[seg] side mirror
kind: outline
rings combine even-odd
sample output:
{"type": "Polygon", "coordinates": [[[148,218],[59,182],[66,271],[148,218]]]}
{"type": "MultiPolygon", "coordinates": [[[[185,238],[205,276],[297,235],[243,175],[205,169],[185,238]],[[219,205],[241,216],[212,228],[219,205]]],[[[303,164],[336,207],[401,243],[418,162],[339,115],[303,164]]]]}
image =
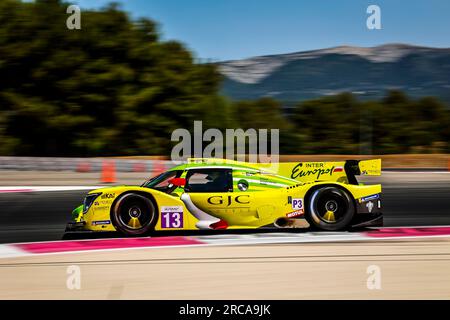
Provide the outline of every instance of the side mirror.
{"type": "Polygon", "coordinates": [[[184,187],[186,183],[186,179],[184,178],[174,178],[170,180],[169,179],[169,184],[170,184],[177,187],[184,187]]]}

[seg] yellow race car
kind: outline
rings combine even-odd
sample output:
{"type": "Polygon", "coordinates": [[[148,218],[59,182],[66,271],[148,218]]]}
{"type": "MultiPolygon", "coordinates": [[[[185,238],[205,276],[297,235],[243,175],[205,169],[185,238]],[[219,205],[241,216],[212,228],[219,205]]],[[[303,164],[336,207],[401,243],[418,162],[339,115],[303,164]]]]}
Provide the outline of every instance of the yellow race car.
{"type": "Polygon", "coordinates": [[[381,175],[381,160],[368,160],[360,161],[279,163],[275,170],[266,165],[215,159],[189,159],[187,163],[177,166],[147,181],[140,186],[118,186],[91,191],[84,199],[84,203],[72,212],[73,221],[68,224],[66,231],[89,231],[93,232],[116,231],[128,236],[146,235],[154,231],[167,230],[203,230],[310,227],[317,230],[338,231],[354,227],[381,226],[383,221],[381,209],[381,185],[360,185],[356,179],[356,175],[381,175]]]}

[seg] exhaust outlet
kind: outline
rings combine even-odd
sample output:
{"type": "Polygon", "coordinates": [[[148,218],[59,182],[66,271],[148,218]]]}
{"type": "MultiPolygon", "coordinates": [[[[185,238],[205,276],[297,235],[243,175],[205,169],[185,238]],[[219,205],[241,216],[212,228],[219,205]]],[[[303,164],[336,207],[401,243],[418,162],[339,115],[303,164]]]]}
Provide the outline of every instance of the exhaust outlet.
{"type": "Polygon", "coordinates": [[[292,228],[294,224],[294,221],[291,221],[294,219],[282,218],[278,218],[274,223],[275,226],[279,228],[292,228]]]}
{"type": "Polygon", "coordinates": [[[278,228],[306,228],[310,227],[309,223],[304,219],[298,219],[300,218],[295,219],[291,218],[287,218],[281,217],[283,218],[278,218],[274,223],[274,225],[278,228]]]}

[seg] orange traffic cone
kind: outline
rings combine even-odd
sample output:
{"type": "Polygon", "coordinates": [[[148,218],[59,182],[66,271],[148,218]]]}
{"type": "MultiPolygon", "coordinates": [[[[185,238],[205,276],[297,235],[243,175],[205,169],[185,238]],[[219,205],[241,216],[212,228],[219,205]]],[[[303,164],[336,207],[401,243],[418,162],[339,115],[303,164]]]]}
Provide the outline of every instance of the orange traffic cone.
{"type": "Polygon", "coordinates": [[[101,179],[101,183],[115,183],[116,181],[116,175],[115,162],[113,161],[103,161],[102,164],[101,179]]]}

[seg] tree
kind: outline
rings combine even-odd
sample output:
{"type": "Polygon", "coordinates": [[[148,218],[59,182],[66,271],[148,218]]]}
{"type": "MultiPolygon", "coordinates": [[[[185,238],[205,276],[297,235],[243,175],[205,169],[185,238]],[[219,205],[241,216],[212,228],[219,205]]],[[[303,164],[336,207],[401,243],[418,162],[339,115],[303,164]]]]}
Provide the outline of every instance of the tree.
{"type": "Polygon", "coordinates": [[[98,11],[82,10],[82,30],[70,30],[66,29],[66,9],[68,4],[55,0],[40,0],[30,3],[13,0],[5,0],[0,3],[0,111],[2,123],[0,132],[3,144],[1,151],[5,154],[16,155],[84,155],[153,154],[168,153],[171,146],[167,142],[174,128],[191,126],[193,121],[204,113],[206,103],[215,100],[221,78],[213,64],[196,64],[191,53],[176,41],[161,42],[156,24],[148,19],[133,20],[114,3],[98,11]]]}

